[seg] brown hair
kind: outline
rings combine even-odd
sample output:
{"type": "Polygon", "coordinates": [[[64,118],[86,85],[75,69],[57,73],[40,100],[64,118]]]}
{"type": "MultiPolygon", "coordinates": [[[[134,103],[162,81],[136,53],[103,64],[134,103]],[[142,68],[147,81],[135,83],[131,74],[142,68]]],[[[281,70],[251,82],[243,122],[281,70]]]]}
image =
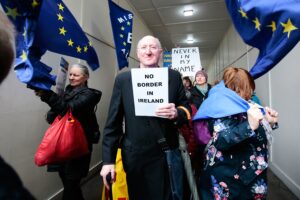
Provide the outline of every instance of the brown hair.
{"type": "Polygon", "coordinates": [[[183,77],[182,79],[187,81],[187,83],[188,81],[191,88],[193,86],[192,82],[188,76],[183,77]]]}
{"type": "Polygon", "coordinates": [[[225,86],[230,89],[234,91],[240,96],[246,100],[248,100],[251,98],[252,94],[255,89],[255,84],[254,80],[248,71],[244,69],[240,68],[233,67],[229,67],[224,70],[223,78],[225,86]]]}

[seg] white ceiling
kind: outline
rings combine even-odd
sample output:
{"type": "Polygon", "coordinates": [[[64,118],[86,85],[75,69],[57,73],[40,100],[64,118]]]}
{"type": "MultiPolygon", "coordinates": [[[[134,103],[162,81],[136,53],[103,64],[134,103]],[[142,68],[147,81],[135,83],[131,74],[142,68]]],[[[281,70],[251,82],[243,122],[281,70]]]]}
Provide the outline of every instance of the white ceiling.
{"type": "Polygon", "coordinates": [[[208,66],[208,65],[217,47],[230,25],[230,18],[226,9],[226,5],[224,0],[129,0],[132,5],[136,9],[147,25],[152,31],[155,37],[159,38],[165,50],[170,50],[175,47],[199,47],[200,51],[202,67],[208,66]],[[187,17],[183,16],[183,9],[194,9],[194,15],[187,17]],[[195,39],[193,44],[187,44],[186,40],[191,37],[195,39]]]}

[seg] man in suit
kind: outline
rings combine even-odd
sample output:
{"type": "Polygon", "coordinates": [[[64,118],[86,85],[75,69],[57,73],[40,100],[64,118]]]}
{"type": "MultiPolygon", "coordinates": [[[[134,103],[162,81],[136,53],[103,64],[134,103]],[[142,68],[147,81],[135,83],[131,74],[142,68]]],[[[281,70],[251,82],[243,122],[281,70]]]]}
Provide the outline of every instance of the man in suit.
{"type": "MultiPolygon", "coordinates": [[[[19,177],[13,168],[3,160],[0,155],[0,199],[18,200],[33,200],[34,198],[27,190],[23,185],[19,177]]],[[[0,75],[0,84],[4,80],[10,70],[10,69],[13,64],[15,56],[15,47],[14,30],[13,26],[4,13],[0,9],[0,68],[1,66],[0,75]]]]}
{"type": "MultiPolygon", "coordinates": [[[[126,171],[129,196],[129,200],[167,200],[172,198],[167,165],[163,150],[158,142],[162,134],[165,138],[170,149],[176,149],[178,146],[178,134],[177,127],[187,121],[187,116],[190,109],[187,101],[179,72],[170,69],[168,70],[169,98],[169,103],[160,106],[156,111],[156,115],[162,117],[153,117],[135,116],[131,71],[128,71],[120,74],[116,77],[108,115],[106,125],[104,130],[102,151],[103,157],[103,166],[100,173],[103,178],[104,185],[109,189],[109,184],[105,178],[110,172],[112,181],[114,181],[116,176],[115,171],[115,160],[118,147],[121,146],[122,150],[122,159],[125,172],[126,171]],[[122,127],[123,117],[125,120],[125,133],[123,134],[122,127]],[[183,109],[177,107],[183,105],[183,109]]],[[[140,62],[140,68],[150,68],[159,67],[158,64],[162,56],[162,50],[161,45],[158,39],[152,36],[145,36],[138,42],[137,49],[137,56],[140,62]]]]}

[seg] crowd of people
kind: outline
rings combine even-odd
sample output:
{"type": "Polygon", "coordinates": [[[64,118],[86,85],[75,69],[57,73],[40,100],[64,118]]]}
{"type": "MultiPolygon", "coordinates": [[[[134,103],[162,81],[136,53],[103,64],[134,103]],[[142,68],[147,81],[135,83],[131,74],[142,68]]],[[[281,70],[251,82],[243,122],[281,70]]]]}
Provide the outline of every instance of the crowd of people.
{"type": "MultiPolygon", "coordinates": [[[[153,117],[135,115],[133,87],[131,71],[120,73],[115,79],[107,120],[104,128],[102,142],[102,152],[103,166],[100,173],[106,188],[111,189],[111,184],[116,180],[115,163],[118,148],[122,148],[122,159],[127,181],[129,200],[174,200],[174,184],[170,178],[169,166],[166,161],[166,151],[172,151],[178,149],[178,137],[181,133],[186,141],[200,198],[204,200],[217,199],[237,199],[241,200],[256,199],[266,199],[267,191],[268,145],[268,136],[270,132],[267,126],[272,129],[277,128],[278,112],[268,107],[263,108],[250,99],[254,96],[255,83],[248,71],[241,68],[229,67],[224,70],[223,78],[217,85],[213,86],[208,83],[208,76],[205,70],[200,70],[195,73],[194,84],[189,77],[181,77],[179,72],[168,68],[168,103],[158,107],[153,117]],[[209,141],[201,143],[196,139],[205,132],[210,135],[209,141]],[[238,107],[234,103],[238,101],[244,106],[238,107]],[[230,106],[224,106],[223,102],[230,102],[230,106]],[[195,130],[195,122],[201,122],[195,130]],[[125,132],[123,132],[123,121],[125,121],[125,132]]],[[[88,87],[87,82],[89,75],[87,67],[80,64],[73,64],[69,70],[69,83],[62,97],[51,91],[35,89],[35,93],[41,100],[49,105],[50,109],[47,115],[47,122],[52,123],[56,116],[66,113],[70,109],[82,125],[86,135],[90,152],[89,154],[52,166],[48,169],[57,171],[64,187],[63,200],[69,200],[84,199],[80,186],[81,179],[87,175],[91,157],[94,132],[99,129],[94,110],[101,97],[101,92],[88,87]]],[[[11,167],[0,158],[1,170],[0,199],[35,199],[24,187],[20,179],[11,167]],[[6,181],[1,177],[4,171],[12,174],[11,179],[6,181]]],[[[14,56],[13,27],[0,11],[0,32],[1,72],[1,82],[7,74],[12,64],[14,56]]],[[[163,51],[159,40],[152,36],[145,36],[137,43],[137,56],[139,60],[139,68],[157,68],[163,51]]]]}
{"type": "MultiPolygon", "coordinates": [[[[110,173],[113,182],[115,178],[115,160],[117,148],[121,146],[125,172],[127,176],[129,199],[172,199],[172,183],[168,183],[168,170],[163,152],[158,144],[155,132],[162,132],[166,137],[167,142],[172,149],[178,148],[178,134],[182,134],[186,140],[194,174],[201,199],[266,199],[267,191],[266,175],[268,164],[268,134],[270,134],[265,125],[276,128],[279,113],[269,107],[262,107],[250,100],[254,97],[255,84],[253,79],[247,71],[241,68],[230,67],[224,70],[223,79],[213,87],[208,83],[208,76],[205,70],[200,70],[195,74],[194,83],[187,77],[183,77],[181,84],[179,79],[180,75],[169,68],[169,104],[157,109],[157,115],[165,118],[140,117],[134,116],[134,111],[131,77],[131,72],[122,73],[116,77],[110,108],[109,115],[104,131],[103,140],[103,157],[104,165],[101,171],[104,183],[108,189],[110,185],[106,178],[110,173]],[[217,100],[232,100],[233,97],[244,104],[244,108],[234,109],[217,100]],[[218,115],[209,115],[194,121],[192,120],[196,113],[209,109],[218,115]],[[204,142],[198,142],[197,138],[204,132],[209,135],[209,139],[204,142]],[[125,119],[125,134],[121,129],[123,118],[125,119]],[[178,109],[183,105],[192,117],[188,116],[184,110],[178,109]],[[200,121],[200,127],[195,128],[195,123],[200,121]],[[216,97],[209,93],[218,93],[216,97]],[[209,102],[204,105],[205,100],[209,102]]],[[[151,36],[146,36],[139,41],[137,48],[137,53],[140,63],[140,68],[147,68],[158,67],[159,60],[162,52],[159,40],[151,36]]],[[[237,101],[231,101],[234,108],[237,101]]],[[[190,194],[185,194],[181,197],[186,198],[190,194]]]]}

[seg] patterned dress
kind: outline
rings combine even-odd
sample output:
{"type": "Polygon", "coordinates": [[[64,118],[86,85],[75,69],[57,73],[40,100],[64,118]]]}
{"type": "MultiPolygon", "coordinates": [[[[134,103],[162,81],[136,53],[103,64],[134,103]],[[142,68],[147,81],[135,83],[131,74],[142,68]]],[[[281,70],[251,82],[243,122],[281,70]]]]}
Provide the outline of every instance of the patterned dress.
{"type": "Polygon", "coordinates": [[[208,122],[209,130],[213,133],[213,137],[207,148],[205,164],[204,165],[204,171],[200,179],[200,195],[203,200],[251,200],[261,200],[266,199],[267,191],[267,182],[266,173],[268,165],[268,140],[264,128],[260,126],[256,131],[252,131],[248,122],[246,113],[245,113],[217,119],[210,119],[208,122]]]}

